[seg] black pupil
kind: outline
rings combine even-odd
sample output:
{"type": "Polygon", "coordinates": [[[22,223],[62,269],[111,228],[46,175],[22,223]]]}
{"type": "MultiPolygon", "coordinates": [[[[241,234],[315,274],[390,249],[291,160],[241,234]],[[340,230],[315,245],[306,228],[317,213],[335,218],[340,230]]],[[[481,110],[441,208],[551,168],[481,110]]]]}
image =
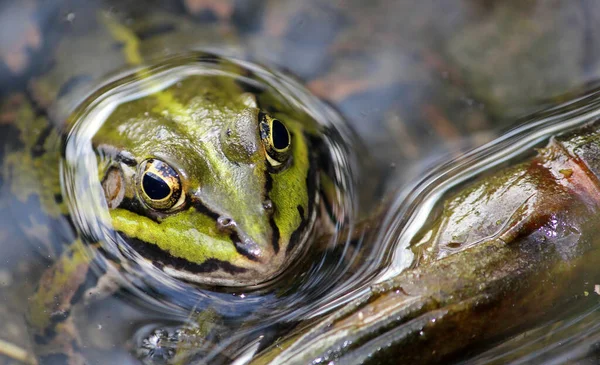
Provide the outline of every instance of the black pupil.
{"type": "Polygon", "coordinates": [[[171,189],[169,186],[162,178],[151,172],[144,173],[142,184],[143,184],[143,188],[148,197],[153,200],[161,200],[169,196],[171,189]]]}
{"type": "Polygon", "coordinates": [[[285,126],[278,120],[273,120],[272,125],[272,136],[273,144],[276,149],[285,149],[290,144],[289,135],[285,126]]]}

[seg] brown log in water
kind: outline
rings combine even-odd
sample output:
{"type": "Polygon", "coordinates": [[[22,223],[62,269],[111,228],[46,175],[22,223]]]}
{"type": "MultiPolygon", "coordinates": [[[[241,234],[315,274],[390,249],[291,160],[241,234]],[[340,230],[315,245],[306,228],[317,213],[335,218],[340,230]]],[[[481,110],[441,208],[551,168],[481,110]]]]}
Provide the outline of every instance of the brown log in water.
{"type": "Polygon", "coordinates": [[[504,339],[560,314],[585,299],[584,291],[592,292],[595,284],[600,282],[600,124],[596,123],[566,135],[554,138],[530,160],[481,178],[445,201],[443,213],[413,248],[420,260],[417,266],[384,283],[374,286],[368,294],[317,324],[304,333],[299,333],[263,354],[256,362],[315,363],[356,364],[443,363],[476,353],[495,341],[504,339]]]}

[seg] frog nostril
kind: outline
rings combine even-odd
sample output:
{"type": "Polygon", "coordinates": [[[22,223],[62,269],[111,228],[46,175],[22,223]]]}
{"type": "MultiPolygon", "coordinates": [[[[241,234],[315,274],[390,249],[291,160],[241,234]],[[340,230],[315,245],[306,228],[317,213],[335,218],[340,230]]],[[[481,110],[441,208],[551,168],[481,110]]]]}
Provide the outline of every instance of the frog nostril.
{"type": "Polygon", "coordinates": [[[237,236],[231,238],[234,239],[234,243],[239,253],[245,256],[249,259],[255,261],[259,261],[261,252],[260,248],[257,243],[250,238],[242,236],[243,237],[237,236]]]}
{"type": "Polygon", "coordinates": [[[268,212],[272,212],[273,210],[273,205],[272,201],[267,199],[263,203],[263,209],[264,209],[268,212]]]}
{"type": "Polygon", "coordinates": [[[220,216],[217,220],[217,225],[218,229],[223,230],[232,229],[236,227],[236,223],[234,220],[229,217],[224,216],[220,216]]]}

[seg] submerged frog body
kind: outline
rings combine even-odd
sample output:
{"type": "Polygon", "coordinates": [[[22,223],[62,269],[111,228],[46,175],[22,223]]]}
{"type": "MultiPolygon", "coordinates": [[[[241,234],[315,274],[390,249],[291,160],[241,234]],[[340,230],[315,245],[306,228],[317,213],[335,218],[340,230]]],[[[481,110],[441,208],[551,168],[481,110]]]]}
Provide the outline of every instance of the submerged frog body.
{"type": "MultiPolygon", "coordinates": [[[[99,13],[100,31],[123,43],[116,51],[124,53],[128,69],[107,78],[82,102],[79,81],[89,77],[78,75],[70,85],[53,95],[60,96],[47,113],[40,113],[22,96],[8,102],[17,117],[11,129],[20,145],[3,158],[3,188],[29,211],[18,223],[44,258],[54,261],[43,274],[35,293],[31,296],[27,319],[32,332],[35,351],[42,363],[84,363],[83,342],[74,316],[83,306],[116,293],[121,287],[158,304],[166,297],[192,327],[179,347],[208,337],[213,323],[219,322],[218,315],[235,317],[251,311],[252,306],[242,305],[238,313],[235,302],[220,307],[209,300],[223,288],[237,287],[247,291],[268,287],[302,258],[315,253],[307,243],[329,230],[335,210],[334,197],[344,195],[338,179],[346,158],[343,147],[326,135],[338,133],[332,125],[326,126],[306,104],[314,99],[285,75],[276,75],[261,67],[207,53],[193,52],[144,65],[137,35],[108,15],[99,13]],[[67,115],[72,98],[78,98],[79,106],[67,115]]],[[[15,215],[25,210],[15,204],[15,215]]]]}
{"type": "MultiPolygon", "coordinates": [[[[204,53],[196,53],[165,62],[176,67],[137,70],[93,94],[69,118],[65,134],[52,127],[45,143],[50,146],[64,140],[64,152],[49,148],[39,157],[31,157],[31,151],[19,152],[6,159],[7,176],[25,175],[36,176],[35,166],[44,162],[61,167],[46,178],[56,191],[42,202],[57,220],[67,219],[79,233],[50,251],[64,251],[60,257],[44,275],[32,300],[29,318],[41,358],[50,363],[58,358],[74,363],[83,362],[76,328],[70,316],[74,306],[108,294],[129,280],[140,280],[150,286],[176,285],[173,280],[196,284],[248,288],[263,286],[294,264],[296,259],[307,252],[307,241],[324,232],[325,224],[317,224],[318,208],[326,200],[320,188],[326,155],[321,154],[323,138],[316,121],[308,114],[276,94],[234,62],[204,53]],[[18,164],[24,157],[31,160],[27,165],[18,164]],[[64,195],[60,191],[61,179],[64,195]]],[[[23,188],[14,178],[11,187],[16,191],[23,188]]],[[[206,314],[203,321],[213,321],[215,316],[206,314]]],[[[331,219],[328,215],[320,215],[319,221],[331,219]]],[[[337,188],[333,185],[328,192],[335,194],[337,188]]]]}

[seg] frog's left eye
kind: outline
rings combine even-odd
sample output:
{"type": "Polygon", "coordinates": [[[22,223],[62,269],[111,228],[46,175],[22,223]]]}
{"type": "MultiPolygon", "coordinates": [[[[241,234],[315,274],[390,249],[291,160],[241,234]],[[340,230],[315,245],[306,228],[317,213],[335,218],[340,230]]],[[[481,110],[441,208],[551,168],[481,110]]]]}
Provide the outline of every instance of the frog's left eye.
{"type": "Polygon", "coordinates": [[[277,119],[261,113],[260,118],[260,133],[267,155],[267,159],[272,168],[281,168],[289,161],[291,149],[291,135],[284,123],[277,119]]]}
{"type": "Polygon", "coordinates": [[[139,182],[139,189],[142,200],[150,207],[157,210],[165,210],[170,209],[181,203],[182,193],[181,181],[179,175],[175,169],[163,161],[156,159],[147,159],[140,166],[141,170],[139,182]]]}

